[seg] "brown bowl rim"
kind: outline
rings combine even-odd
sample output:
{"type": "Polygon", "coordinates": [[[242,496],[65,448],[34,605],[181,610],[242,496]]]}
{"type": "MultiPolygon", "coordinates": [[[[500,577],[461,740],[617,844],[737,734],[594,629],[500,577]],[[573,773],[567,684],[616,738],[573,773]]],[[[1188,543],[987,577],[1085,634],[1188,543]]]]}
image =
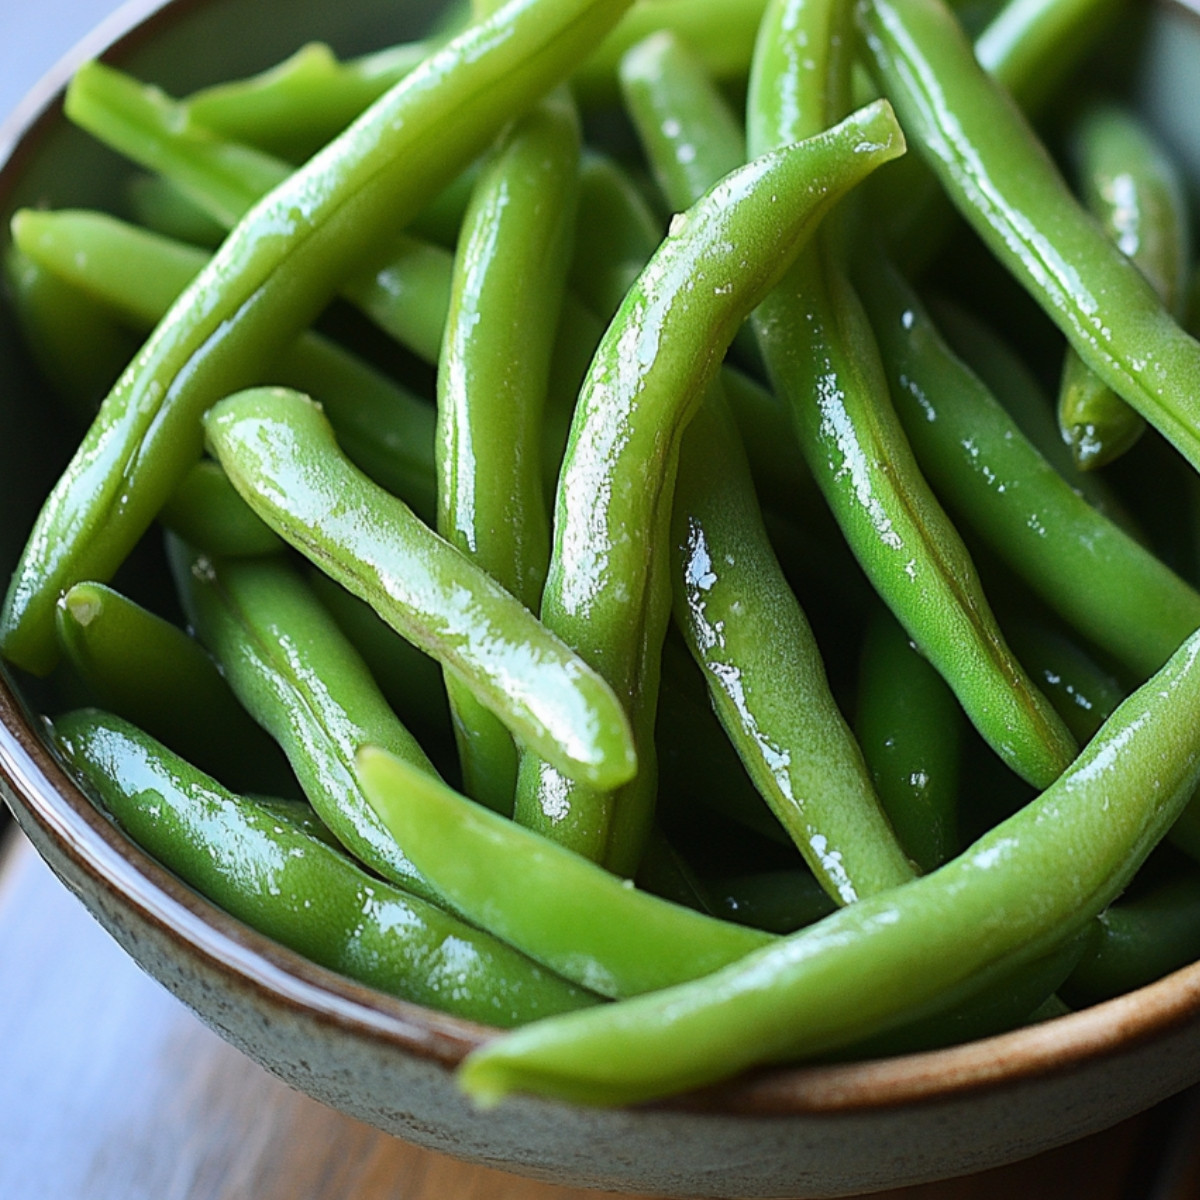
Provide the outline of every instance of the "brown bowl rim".
{"type": "MultiPolygon", "coordinates": [[[[388,996],[324,969],[237,921],[183,883],[133,843],[81,791],[39,728],[44,719],[28,711],[8,670],[0,664],[0,774],[8,785],[17,822],[37,845],[39,835],[50,839],[72,868],[210,968],[229,975],[271,1003],[304,1014],[327,1027],[373,1039],[449,1069],[499,1031],[388,996]]],[[[1115,1058],[1200,1020],[1200,961],[1126,995],[1036,1025],[943,1049],[846,1064],[762,1068],[718,1085],[648,1106],[656,1109],[758,1116],[843,1115],[942,1101],[962,1094],[1012,1087],[1035,1078],[1065,1073],[1106,1058],[1115,1058]]],[[[0,207],[25,161],[61,114],[62,92],[76,67],[91,57],[119,59],[151,38],[161,28],[209,0],[129,0],[62,57],[0,124],[0,207]]],[[[1200,0],[1158,0],[1199,16],[1200,0]]]]}
{"type": "MultiPolygon", "coordinates": [[[[240,987],[331,1028],[366,1037],[450,1069],[499,1031],[385,995],[316,965],[239,922],[187,886],[133,843],[82,792],[37,727],[43,719],[29,715],[6,674],[0,674],[0,772],[17,798],[16,817],[37,845],[38,833],[51,839],[72,868],[212,970],[235,977],[240,987]]],[[[1200,1020],[1200,962],[1134,992],[1040,1024],[949,1048],[846,1064],[763,1068],[725,1083],[652,1105],[659,1109],[744,1115],[847,1114],[888,1109],[1000,1088],[1127,1054],[1137,1047],[1200,1020]]]]}

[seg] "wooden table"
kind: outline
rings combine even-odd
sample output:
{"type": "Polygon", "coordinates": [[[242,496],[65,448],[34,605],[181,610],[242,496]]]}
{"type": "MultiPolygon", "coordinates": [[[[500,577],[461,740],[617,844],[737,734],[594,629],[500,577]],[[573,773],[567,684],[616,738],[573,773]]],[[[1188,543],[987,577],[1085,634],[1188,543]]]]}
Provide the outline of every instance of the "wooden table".
{"type": "MultiPolygon", "coordinates": [[[[537,1184],[420,1150],[327,1109],[279,1082],[218,1038],[128,959],[48,871],[22,837],[10,831],[0,862],[0,1196],[6,1200],[491,1200],[602,1200],[605,1194],[537,1184]]],[[[1200,1097],[1199,1093],[1169,1103],[1118,1128],[1022,1164],[963,1180],[884,1193],[881,1200],[1189,1200],[1200,1195],[1200,1097]]]]}

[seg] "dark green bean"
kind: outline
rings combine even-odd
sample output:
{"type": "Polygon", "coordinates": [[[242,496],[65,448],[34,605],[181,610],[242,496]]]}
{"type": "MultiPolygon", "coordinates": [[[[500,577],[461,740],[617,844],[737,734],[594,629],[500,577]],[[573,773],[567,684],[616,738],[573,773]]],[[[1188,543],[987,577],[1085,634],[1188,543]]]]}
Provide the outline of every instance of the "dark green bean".
{"type": "Polygon", "coordinates": [[[901,846],[924,873],[932,870],[953,856],[959,849],[957,813],[963,722],[961,709],[944,680],[916,650],[890,612],[879,607],[870,622],[862,652],[854,729],[876,790],[901,846]]]}

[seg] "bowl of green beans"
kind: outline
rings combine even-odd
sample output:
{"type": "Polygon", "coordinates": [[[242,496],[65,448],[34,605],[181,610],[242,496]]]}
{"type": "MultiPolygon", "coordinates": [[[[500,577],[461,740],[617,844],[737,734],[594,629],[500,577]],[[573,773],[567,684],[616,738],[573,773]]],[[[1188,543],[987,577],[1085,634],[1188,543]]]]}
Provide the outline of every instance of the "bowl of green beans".
{"type": "Polygon", "coordinates": [[[4,520],[0,525],[0,784],[18,822],[54,871],[133,957],[236,1047],[318,1100],[417,1144],[542,1179],[661,1196],[845,1196],[974,1172],[1098,1131],[1200,1081],[1200,299],[1192,240],[1200,185],[1200,20],[1187,6],[922,0],[517,0],[429,7],[364,0],[176,0],[124,9],[0,129],[4,520]]]}

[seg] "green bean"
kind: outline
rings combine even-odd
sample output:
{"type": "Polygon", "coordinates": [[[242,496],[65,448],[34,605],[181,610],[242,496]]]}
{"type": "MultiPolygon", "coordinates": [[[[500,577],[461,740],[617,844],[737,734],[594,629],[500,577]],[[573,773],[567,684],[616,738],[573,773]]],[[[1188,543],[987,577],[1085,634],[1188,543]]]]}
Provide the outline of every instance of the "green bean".
{"type": "MultiPolygon", "coordinates": [[[[320,400],[348,456],[373,479],[407,501],[423,518],[434,519],[436,484],[433,462],[435,411],[432,405],[325,337],[310,331],[301,334],[261,371],[262,380],[299,388],[320,400]]],[[[31,257],[90,294],[138,331],[150,330],[209,260],[203,251],[129,225],[100,213],[75,210],[46,211],[19,211],[12,222],[15,242],[31,257]]]]}
{"type": "Polygon", "coordinates": [[[195,124],[292,162],[301,162],[347,127],[376,99],[419,66],[435,47],[431,41],[410,41],[346,61],[339,60],[327,44],[311,41],[268,70],[246,78],[220,83],[189,94],[183,103],[195,124]]]}
{"type": "Polygon", "coordinates": [[[1195,961],[1200,955],[1200,877],[1194,868],[1188,873],[1175,876],[1134,898],[1116,902],[1101,914],[1083,957],[1062,991],[1069,1001],[1077,1005],[1094,1003],[1133,991],[1195,961]]]}
{"type": "MultiPolygon", "coordinates": [[[[93,62],[80,69],[72,79],[66,109],[74,122],[139,164],[162,173],[224,228],[231,229],[263,196],[287,180],[293,169],[288,163],[241,144],[222,139],[193,122],[185,106],[114,68],[93,62]]],[[[428,361],[436,361],[449,293],[451,258],[447,249],[398,232],[390,240],[382,267],[374,260],[366,270],[348,271],[341,291],[390,335],[428,361]]]]}
{"type": "Polygon", "coordinates": [[[105,309],[11,244],[4,253],[4,276],[25,344],[45,377],[81,427],[90,421],[100,400],[136,350],[136,344],[105,309]]]}
{"type": "Polygon", "coordinates": [[[1108,652],[1141,680],[1158,669],[1200,622],[1200,595],[1138,543],[1086,503],[1032,448],[984,386],[946,348],[913,293],[898,273],[877,259],[862,269],[863,292],[884,354],[897,408],[923,466],[947,502],[1018,576],[1075,630],[1108,652]]]}
{"type": "Polygon", "coordinates": [[[587,148],[580,164],[578,227],[588,235],[576,239],[569,277],[570,290],[602,321],[609,321],[663,236],[661,223],[626,172],[610,157],[587,148]]]}
{"type": "MultiPolygon", "coordinates": [[[[1037,118],[1124,4],[1126,0],[1007,0],[974,39],[973,52],[978,62],[1031,118],[1037,118]]],[[[880,198],[876,210],[887,230],[889,250],[906,269],[917,271],[929,263],[946,241],[947,232],[954,227],[953,210],[922,158],[912,155],[879,183],[880,198]]]]}
{"type": "MultiPolygon", "coordinates": [[[[484,167],[463,223],[438,372],[438,531],[531,609],[537,607],[549,561],[550,534],[541,457],[542,422],[574,231],[580,134],[575,106],[561,90],[511,128],[484,167]]],[[[517,750],[504,725],[449,674],[447,680],[466,792],[498,811],[511,812],[517,772],[517,750]]]]}
{"type": "Polygon", "coordinates": [[[618,63],[630,48],[650,35],[665,29],[692,48],[701,57],[707,71],[716,79],[732,83],[745,78],[766,0],[716,0],[698,5],[689,0],[641,0],[621,20],[595,53],[574,76],[573,84],[584,100],[593,102],[612,98],[616,92],[618,63]]]}
{"type": "MultiPolygon", "coordinates": [[[[728,102],[717,90],[701,61],[670,32],[663,30],[635,45],[623,58],[618,68],[624,102],[668,206],[679,212],[697,201],[717,180],[746,162],[745,136],[728,102]]],[[[761,372],[761,361],[751,329],[744,325],[736,332],[732,352],[761,372]]]]}
{"type": "Polygon", "coordinates": [[[381,691],[391,707],[432,757],[445,745],[454,754],[452,727],[442,671],[437,662],[395,632],[369,605],[314,567],[306,572],[306,582],[329,612],[341,631],[366,662],[381,691]]]}
{"type": "Polygon", "coordinates": [[[266,388],[241,392],[218,402],[203,419],[209,445],[235,486],[261,518],[326,573],[368,602],[392,627],[455,673],[484,705],[501,717],[522,743],[595,786],[616,786],[633,776],[636,759],[626,716],[609,686],[493,579],[434,533],[403,504],[356,471],[336,447],[330,427],[317,406],[296,392],[266,388]]]}
{"type": "Polygon", "coordinates": [[[518,818],[619,871],[631,871],[648,821],[647,790],[652,789],[651,734],[660,645],[669,615],[669,588],[662,559],[680,436],[740,322],[784,269],[787,258],[841,193],[901,149],[888,110],[871,107],[810,142],[770,154],[728,177],[678,220],[604,336],[577,405],[556,502],[552,559],[541,610],[544,619],[605,676],[631,709],[642,761],[641,775],[628,799],[567,787],[557,773],[526,754],[521,762],[516,809],[518,818]]]}
{"type": "Polygon", "coordinates": [[[1126,691],[1113,676],[1068,635],[1032,618],[1012,620],[1008,625],[1010,641],[1081,745],[1092,737],[1124,697],[1126,691]]]}
{"type": "Polygon", "coordinates": [[[1031,294],[1084,360],[1112,389],[1154,426],[1195,466],[1200,465],[1200,345],[1177,325],[1141,273],[1081,210],[1052,162],[1016,108],[976,61],[953,16],[938,0],[873,0],[858,7],[864,36],[883,91],[895,101],[904,123],[956,206],[986,244],[1031,294]],[[1121,297],[1107,305],[1103,297],[1121,297]]]}
{"type": "Polygon", "coordinates": [[[384,700],[368,668],[294,569],[282,559],[215,560],[171,539],[168,553],[182,603],[199,639],[207,646],[242,705],[281,747],[314,810],[346,849],[371,869],[417,896],[436,901],[438,895],[379,821],[357,783],[352,760],[358,746],[369,741],[384,744],[425,772],[435,773],[431,761],[384,700]]]}
{"type": "Polygon", "coordinates": [[[96,421],[44,507],[8,591],[0,625],[0,647],[11,662],[36,672],[50,670],[56,657],[52,609],[61,590],[84,577],[106,579],[116,570],[188,466],[198,458],[203,440],[197,417],[215,398],[249,382],[255,372],[320,311],[341,281],[375,257],[402,224],[473,159],[507,121],[561,79],[619,16],[629,0],[522,0],[458,36],[380,99],[363,117],[267,196],[238,226],[184,294],[109,395],[96,421]]]}
{"type": "Polygon", "coordinates": [[[214,662],[196,640],[175,625],[105,585],[83,582],[69,588],[58,604],[56,627],[66,659],[85,685],[92,701],[139,726],[200,766],[241,788],[260,789],[277,788],[291,777],[281,755],[240,706],[214,662]]]}
{"type": "Polygon", "coordinates": [[[761,522],[751,479],[730,418],[711,394],[684,434],[672,522],[672,577],[675,619],[704,674],[713,706],[751,777],[823,886],[842,905],[909,880],[914,873],[885,816],[862,754],[830,692],[821,657],[807,621],[781,573],[761,522]]]}
{"type": "MultiPolygon", "coordinates": [[[[833,246],[823,241],[811,248],[752,317],[776,392],[787,399],[807,462],[861,568],[918,648],[948,682],[975,728],[1016,772],[1039,787],[1050,783],[1075,755],[1073,739],[1006,646],[964,544],[923,478],[892,406],[874,335],[833,246]]],[[[837,59],[850,33],[839,29],[838,4],[772,4],[759,41],[763,49],[752,72],[748,116],[751,150],[791,141],[828,121],[839,94],[837,59]]]]}
{"type": "Polygon", "coordinates": [[[1016,95],[1026,112],[1037,112],[1108,28],[1117,12],[1127,5],[1121,0],[1008,0],[974,39],[974,57],[1005,88],[1016,95]]]}
{"type": "Polygon", "coordinates": [[[923,872],[932,871],[958,851],[957,810],[963,725],[961,710],[943,679],[915,649],[891,614],[880,606],[872,618],[863,647],[854,729],[877,792],[902,847],[923,872]]]}
{"type": "Polygon", "coordinates": [[[226,227],[211,217],[199,203],[184,193],[171,179],[153,174],[139,174],[130,180],[126,188],[127,204],[131,218],[146,230],[202,248],[215,250],[227,233],[226,227]]]}
{"type": "MultiPolygon", "coordinates": [[[[1083,202],[1101,223],[1107,234],[1143,273],[1175,317],[1182,316],[1186,267],[1190,261],[1189,218],[1184,181],[1170,157],[1135,116],[1112,104],[1092,106],[1076,124],[1073,140],[1083,202]]],[[[1089,369],[1073,350],[1068,350],[1064,362],[1058,404],[1060,428],[1081,468],[1088,470],[1102,466],[1124,453],[1142,434],[1146,423],[1089,369]]]]}
{"type": "Polygon", "coordinates": [[[494,1103],[514,1089],[588,1104],[629,1104],[704,1084],[759,1063],[820,1055],[979,995],[996,975],[1051,954],[1079,932],[1119,894],[1187,801],[1200,775],[1200,633],[1190,638],[1164,669],[1120,707],[1070,768],[1033,803],[992,830],[956,859],[927,876],[845,908],[709,977],[607,1007],[593,1016],[578,1013],[530,1025],[526,1030],[490,1041],[468,1056],[459,1072],[460,1085],[479,1103],[494,1103]]]}
{"type": "Polygon", "coordinates": [[[1022,433],[1065,480],[1091,504],[1139,540],[1145,540],[1128,511],[1101,474],[1081,472],[1058,429],[1051,400],[1033,372],[999,333],[976,315],[942,295],[927,296],[926,305],[947,345],[987,386],[1011,416],[1022,433]]]}
{"type": "Polygon", "coordinates": [[[221,467],[210,459],[202,459],[187,472],[160,512],[159,517],[163,525],[184,541],[209,554],[221,557],[252,557],[279,552],[285,547],[283,541],[257,517],[233,488],[221,467]]]}
{"type": "MultiPolygon", "coordinates": [[[[752,478],[722,397],[712,392],[684,435],[672,522],[672,579],[676,622],[704,672],[712,701],[750,776],[827,891],[842,904],[911,878],[912,870],[887,826],[858,748],[834,702],[811,630],[782,574],[763,527],[752,478]]],[[[679,208],[693,202],[718,178],[745,160],[744,136],[697,61],[669,33],[660,33],[635,46],[620,63],[625,101],[669,203],[679,208]]]]}
{"type": "Polygon", "coordinates": [[[181,878],[235,917],[314,962],[389,994],[502,1028],[597,1003],[595,997],[544,971],[515,951],[434,906],[380,881],[291,819],[276,803],[263,804],[232,794],[132,726],[106,714],[84,710],[58,718],[54,727],[56,740],[85,785],[133,839],[181,878]]]}
{"type": "Polygon", "coordinates": [[[836,907],[832,899],[810,871],[800,869],[776,869],[776,870],[725,876],[707,881],[708,892],[716,899],[720,912],[726,919],[781,935],[790,934],[832,913],[836,907]]]}
{"type": "Polygon", "coordinates": [[[600,866],[472,802],[378,747],[367,745],[357,754],[358,779],[380,818],[455,911],[562,976],[596,993],[615,998],[636,995],[697,977],[733,961],[770,940],[767,935],[695,912],[633,887],[600,866]]]}

